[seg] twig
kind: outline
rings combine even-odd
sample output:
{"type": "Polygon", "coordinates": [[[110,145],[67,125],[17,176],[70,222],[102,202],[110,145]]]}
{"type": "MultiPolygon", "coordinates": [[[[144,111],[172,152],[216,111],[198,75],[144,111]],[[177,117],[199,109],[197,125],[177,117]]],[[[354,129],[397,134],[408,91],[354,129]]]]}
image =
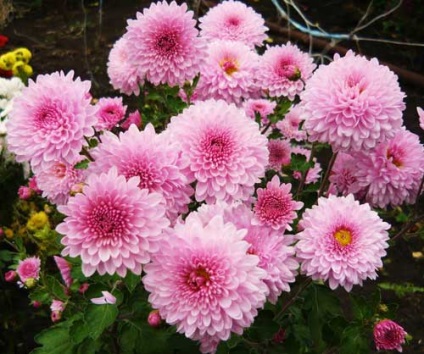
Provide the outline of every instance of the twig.
{"type": "Polygon", "coordinates": [[[393,241],[399,238],[405,234],[408,230],[418,222],[422,220],[424,220],[424,214],[418,216],[417,217],[410,221],[396,234],[392,237],[391,236],[390,240],[393,241]]]}
{"type": "Polygon", "coordinates": [[[333,166],[337,157],[338,153],[339,152],[334,152],[330,160],[325,174],[323,180],[321,184],[321,187],[318,194],[318,198],[322,196],[325,190],[326,185],[333,166]]]}

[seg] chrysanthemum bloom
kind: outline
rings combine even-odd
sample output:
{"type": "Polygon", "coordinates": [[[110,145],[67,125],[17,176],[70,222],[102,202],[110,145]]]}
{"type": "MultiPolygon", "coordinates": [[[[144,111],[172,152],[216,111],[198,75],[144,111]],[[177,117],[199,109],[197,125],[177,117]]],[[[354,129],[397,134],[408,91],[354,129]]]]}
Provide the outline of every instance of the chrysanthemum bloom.
{"type": "Polygon", "coordinates": [[[53,300],[51,306],[50,305],[51,313],[51,318],[52,322],[56,322],[60,320],[62,316],[62,312],[64,311],[66,306],[65,303],[59,300],[53,300]]]}
{"type": "Polygon", "coordinates": [[[419,116],[419,122],[420,128],[424,130],[424,111],[421,107],[417,107],[417,111],[419,116]]]}
{"type": "Polygon", "coordinates": [[[166,202],[166,215],[172,219],[176,218],[179,214],[187,212],[190,199],[194,192],[180,166],[180,153],[176,146],[172,144],[162,135],[156,134],[152,125],[148,124],[144,131],[139,131],[135,125],[131,125],[127,131],[117,136],[107,131],[102,137],[102,143],[91,152],[95,160],[90,165],[88,171],[98,174],[115,166],[120,174],[128,179],[134,176],[139,176],[139,187],[147,189],[151,192],[156,192],[162,194],[166,202]]]}
{"type": "Polygon", "coordinates": [[[291,184],[280,184],[279,176],[275,175],[267,184],[266,189],[260,188],[257,189],[257,200],[254,206],[254,210],[255,216],[252,221],[252,225],[263,225],[268,226],[276,230],[282,229],[283,231],[286,229],[290,231],[291,229],[290,225],[297,216],[296,211],[301,209],[303,207],[303,203],[294,201],[290,192],[292,187],[291,184]]]}
{"type": "Polygon", "coordinates": [[[418,190],[424,171],[424,147],[420,142],[418,136],[404,129],[400,129],[394,137],[386,142],[380,143],[375,149],[365,153],[357,154],[356,169],[356,173],[357,183],[360,188],[367,189],[366,199],[371,205],[383,208],[389,205],[396,206],[400,205],[405,202],[409,204],[413,204],[417,196],[418,190]]]}
{"type": "Polygon", "coordinates": [[[366,278],[376,279],[377,275],[376,270],[383,266],[381,258],[386,255],[387,242],[389,238],[387,230],[391,227],[388,223],[382,221],[376,212],[372,210],[368,204],[359,204],[351,194],[345,197],[337,197],[331,194],[328,198],[322,197],[318,199],[318,204],[305,211],[299,223],[299,227],[302,231],[296,235],[299,241],[296,245],[296,255],[301,263],[301,271],[315,280],[329,281],[329,286],[333,290],[339,286],[344,287],[349,292],[355,284],[361,285],[366,278]]]}
{"type": "Polygon", "coordinates": [[[19,198],[23,200],[27,200],[33,195],[33,191],[28,187],[24,186],[20,186],[18,190],[18,194],[19,198]]]}
{"type": "Polygon", "coordinates": [[[114,89],[118,90],[122,93],[129,95],[134,94],[138,96],[140,93],[140,85],[144,85],[144,79],[145,73],[141,72],[133,58],[132,44],[125,35],[115,42],[110,52],[107,65],[107,73],[110,79],[110,82],[114,89]]]}
{"type": "Polygon", "coordinates": [[[52,161],[43,165],[36,174],[38,186],[42,191],[42,196],[49,199],[49,201],[57,205],[61,205],[66,204],[70,196],[72,187],[76,184],[84,181],[86,173],[84,169],[75,169],[74,167],[75,163],[71,164],[63,161],[59,161],[52,161]]]}
{"type": "Polygon", "coordinates": [[[74,81],[73,77],[74,73],[72,71],[65,76],[63,72],[37,76],[36,82],[30,81],[28,87],[24,88],[21,95],[15,99],[14,107],[10,115],[8,126],[8,149],[15,154],[17,162],[31,161],[32,168],[36,172],[38,167],[44,163],[56,160],[63,160],[71,164],[78,158],[81,148],[86,144],[84,136],[91,136],[94,132],[92,127],[96,121],[95,114],[96,108],[91,105],[89,96],[90,82],[82,81],[78,78],[74,81]]]}
{"type": "Polygon", "coordinates": [[[295,96],[299,94],[304,89],[304,84],[310,77],[315,67],[312,59],[308,54],[303,52],[296,46],[289,42],[284,45],[268,47],[264,54],[262,55],[259,68],[257,73],[258,85],[272,97],[286,97],[290,100],[294,100],[295,96]]]}
{"type": "Polygon", "coordinates": [[[151,253],[157,251],[159,239],[163,230],[169,225],[168,219],[164,217],[165,209],[163,197],[157,193],[149,193],[147,189],[138,188],[140,177],[132,177],[127,181],[124,176],[118,174],[116,168],[111,168],[109,172],[98,175],[92,174],[88,177],[86,185],[82,193],[70,198],[66,206],[59,206],[58,210],[66,216],[65,220],[56,227],[57,231],[64,236],[61,241],[65,247],[62,251],[62,255],[73,257],[80,256],[82,261],[82,270],[85,276],[90,276],[97,270],[100,275],[116,273],[123,277],[126,275],[127,269],[136,274],[141,274],[141,265],[150,262],[151,253]]]}
{"type": "MultiPolygon", "coordinates": [[[[322,169],[320,164],[315,157],[312,160],[313,164],[314,163],[313,167],[309,168],[306,175],[305,184],[309,184],[317,182],[320,179],[321,175],[322,169]]],[[[292,151],[291,149],[292,154],[300,154],[305,156],[306,157],[306,161],[309,161],[310,156],[311,152],[309,149],[298,146],[292,146],[292,151]]],[[[293,173],[293,177],[300,180],[302,177],[302,173],[299,171],[294,171],[293,173]]]]}
{"type": "Polygon", "coordinates": [[[400,89],[396,75],[385,66],[380,65],[376,59],[369,60],[364,57],[357,56],[350,50],[343,58],[336,54],[333,62],[327,65],[321,65],[307,83],[301,98],[307,116],[303,127],[309,135],[310,141],[318,141],[331,144],[333,150],[351,150],[355,151],[368,150],[375,147],[377,143],[392,137],[402,124],[402,111],[406,108],[403,100],[404,94],[400,89]]]}
{"type": "Polygon", "coordinates": [[[282,139],[273,139],[268,141],[269,159],[269,167],[277,171],[280,171],[282,167],[290,164],[291,158],[291,149],[289,141],[282,139]]]}
{"type": "Polygon", "coordinates": [[[131,125],[133,124],[138,127],[141,127],[142,122],[142,118],[140,112],[137,110],[134,111],[128,115],[127,119],[121,124],[122,129],[127,130],[128,130],[131,125]]]}
{"type": "Polygon", "coordinates": [[[373,332],[374,340],[377,350],[397,350],[398,352],[402,352],[402,344],[404,344],[407,333],[400,325],[393,321],[388,319],[384,319],[375,324],[373,332]]]}
{"type": "Polygon", "coordinates": [[[35,257],[30,257],[23,260],[20,260],[17,268],[16,271],[19,276],[21,282],[25,284],[28,280],[38,280],[39,278],[39,274],[41,265],[41,261],[38,257],[34,256],[35,257]]]}
{"type": "Polygon", "coordinates": [[[200,79],[195,91],[196,96],[196,100],[206,100],[210,98],[219,99],[223,99],[228,103],[235,103],[240,105],[243,99],[256,98],[260,96],[260,90],[257,86],[255,77],[258,66],[258,62],[259,56],[245,44],[239,42],[219,40],[209,44],[206,62],[202,68],[200,79]]]}
{"type": "Polygon", "coordinates": [[[200,68],[205,56],[205,41],[198,36],[198,31],[195,27],[196,22],[193,18],[193,11],[188,11],[185,3],[179,5],[174,1],[169,4],[163,1],[156,3],[152,3],[148,9],[144,9],[143,13],[137,13],[137,19],[128,21],[127,32],[125,36],[131,44],[129,53],[131,58],[137,65],[140,77],[145,76],[146,80],[156,85],[167,84],[171,86],[182,85],[193,78],[200,72],[200,68]]]}
{"type": "Polygon", "coordinates": [[[54,260],[60,272],[62,278],[65,284],[68,289],[72,284],[73,280],[71,274],[71,270],[72,266],[71,265],[67,260],[63,258],[58,256],[53,256],[54,260]]]}
{"type": "Polygon", "coordinates": [[[263,42],[267,37],[265,33],[268,29],[262,16],[242,2],[238,1],[225,1],[210,9],[204,16],[199,19],[202,37],[209,41],[214,40],[229,40],[241,42],[252,48],[256,46],[262,46],[263,42]]]}
{"type": "Polygon", "coordinates": [[[247,115],[254,120],[256,119],[256,115],[258,114],[260,115],[262,124],[269,124],[268,116],[275,112],[274,111],[277,103],[266,99],[249,99],[243,103],[243,107],[247,115]]]}
{"type": "Polygon", "coordinates": [[[357,193],[360,189],[357,183],[356,173],[357,171],[357,161],[354,157],[347,153],[339,152],[330,174],[329,179],[331,186],[335,188],[336,194],[340,194],[345,196],[349,194],[353,194],[357,193]]]}
{"type": "Polygon", "coordinates": [[[116,97],[114,98],[100,98],[96,106],[98,108],[96,116],[97,118],[97,122],[94,127],[98,130],[109,130],[116,126],[118,122],[122,120],[125,116],[127,106],[123,106],[122,97],[116,97]]]}
{"type": "Polygon", "coordinates": [[[277,122],[276,127],[286,139],[293,139],[297,141],[301,141],[306,140],[306,132],[300,129],[300,125],[303,121],[303,110],[300,105],[296,105],[291,107],[290,111],[287,113],[283,120],[277,122]]]}
{"type": "Polygon", "coordinates": [[[185,160],[185,170],[190,182],[197,180],[195,196],[197,201],[205,201],[210,204],[218,200],[246,200],[254,193],[254,184],[259,182],[260,178],[264,176],[268,158],[267,139],[260,133],[258,125],[245,115],[243,110],[239,109],[234,105],[230,105],[222,101],[209,100],[204,102],[199,102],[183,111],[180,115],[173,117],[167,129],[172,139],[180,144],[180,149],[185,160]]]}
{"type": "Polygon", "coordinates": [[[168,238],[163,240],[160,251],[154,255],[152,263],[145,266],[146,275],[143,279],[144,287],[150,292],[149,301],[154,308],[159,310],[162,318],[168,323],[176,326],[178,333],[184,333],[188,338],[201,341],[201,352],[212,352],[220,340],[228,340],[232,332],[241,335],[244,329],[251,325],[257,313],[257,309],[264,305],[267,289],[262,279],[266,276],[266,272],[258,267],[259,257],[247,253],[250,244],[243,240],[247,230],[239,230],[231,223],[224,223],[222,216],[217,215],[206,226],[197,218],[188,218],[184,224],[177,223],[168,238]]]}

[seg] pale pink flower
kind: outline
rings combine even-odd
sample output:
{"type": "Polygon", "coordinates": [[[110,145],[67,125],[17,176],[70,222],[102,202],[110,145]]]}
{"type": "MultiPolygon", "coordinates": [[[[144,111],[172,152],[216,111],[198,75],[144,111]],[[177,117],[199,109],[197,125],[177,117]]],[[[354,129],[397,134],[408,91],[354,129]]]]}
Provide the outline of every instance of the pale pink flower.
{"type": "Polygon", "coordinates": [[[166,215],[173,220],[181,213],[186,213],[194,191],[180,167],[180,154],[175,145],[168,140],[164,135],[156,134],[153,126],[149,123],[142,132],[135,125],[131,125],[127,131],[117,136],[109,132],[105,132],[102,137],[102,142],[92,152],[95,161],[90,164],[88,171],[94,173],[99,173],[106,171],[115,166],[120,174],[128,179],[134,176],[139,176],[139,187],[147,189],[151,192],[160,193],[166,200],[166,215]]]}
{"type": "MultiPolygon", "coordinates": [[[[308,184],[315,183],[320,179],[321,175],[322,169],[320,164],[315,157],[311,161],[315,164],[310,168],[308,169],[305,181],[305,184],[308,184]]],[[[311,151],[309,149],[297,146],[292,146],[292,151],[291,149],[292,154],[300,154],[305,156],[306,157],[306,161],[309,161],[311,151]]],[[[299,171],[294,171],[292,176],[296,179],[300,180],[302,177],[302,173],[299,171]]]]}
{"type": "Polygon", "coordinates": [[[228,340],[232,332],[241,335],[244,329],[249,327],[257,314],[257,309],[263,307],[267,290],[263,280],[267,273],[258,267],[259,257],[247,253],[250,244],[243,240],[247,230],[239,230],[231,223],[224,223],[222,216],[216,215],[206,226],[197,218],[186,219],[185,224],[177,223],[168,238],[163,240],[159,253],[154,255],[153,262],[145,266],[144,287],[150,292],[149,301],[154,309],[158,309],[162,318],[170,325],[176,325],[177,331],[187,337],[201,342],[202,353],[211,352],[220,340],[228,340]]]}
{"type": "Polygon", "coordinates": [[[388,319],[384,319],[376,323],[373,330],[373,335],[375,344],[377,350],[397,350],[398,352],[402,352],[402,346],[405,342],[405,337],[407,336],[407,332],[400,325],[393,321],[388,319]]]}
{"type": "Polygon", "coordinates": [[[275,175],[267,184],[266,188],[257,188],[257,200],[254,206],[254,212],[255,216],[252,221],[252,224],[257,225],[263,225],[268,226],[276,230],[292,230],[290,225],[297,217],[296,211],[300,210],[303,206],[303,203],[294,201],[291,192],[291,184],[280,184],[279,176],[275,175]]]}
{"type": "Polygon", "coordinates": [[[413,204],[416,199],[420,183],[424,173],[424,148],[420,141],[418,136],[404,129],[400,129],[393,138],[385,142],[381,143],[373,150],[363,153],[356,154],[356,171],[355,176],[357,180],[358,187],[366,190],[366,201],[373,206],[377,206],[383,208],[390,205],[394,207],[403,204],[401,203],[413,204]]]}
{"type": "Polygon", "coordinates": [[[290,144],[288,140],[280,139],[273,139],[268,141],[269,159],[269,167],[277,171],[280,171],[282,167],[290,164],[291,158],[291,149],[290,144]]]}
{"type": "Polygon", "coordinates": [[[301,263],[301,271],[314,280],[329,281],[329,286],[333,290],[339,286],[344,287],[349,292],[355,284],[361,285],[366,278],[376,279],[377,275],[376,270],[383,266],[381,258],[385,256],[389,238],[387,230],[391,227],[388,223],[382,221],[376,212],[372,210],[368,204],[359,204],[351,194],[345,197],[337,197],[331,194],[328,198],[322,197],[318,199],[318,204],[305,211],[299,223],[299,227],[302,231],[295,236],[299,241],[296,245],[296,255],[301,263]]]}
{"type": "Polygon", "coordinates": [[[417,107],[417,112],[419,116],[419,122],[420,128],[424,130],[424,111],[421,107],[417,107]]]}
{"type": "Polygon", "coordinates": [[[48,75],[38,75],[36,82],[30,81],[28,87],[24,88],[21,95],[15,99],[14,107],[10,114],[8,125],[8,149],[15,154],[17,162],[31,161],[31,165],[34,171],[42,164],[56,160],[61,160],[71,163],[77,159],[81,149],[86,143],[84,136],[91,136],[94,132],[92,127],[96,121],[95,114],[96,108],[90,104],[90,98],[87,97],[90,87],[90,81],[73,80],[73,70],[66,75],[62,72],[58,72],[48,75]]]}
{"type": "MultiPolygon", "coordinates": [[[[55,160],[45,164],[41,167],[39,169],[36,175],[37,177],[38,186],[42,191],[42,196],[46,198],[55,205],[62,205],[67,203],[72,189],[75,184],[82,182],[85,180],[86,173],[84,169],[78,169],[74,168],[75,162],[71,164],[64,161],[55,160]]],[[[81,160],[81,156],[79,160],[81,160]]]]}
{"type": "Polygon", "coordinates": [[[209,9],[209,10],[204,16],[199,19],[202,37],[209,41],[219,39],[226,40],[239,41],[252,48],[255,46],[262,46],[263,42],[267,37],[265,33],[268,29],[262,16],[242,2],[238,1],[225,1],[209,9]]]}
{"type": "Polygon", "coordinates": [[[110,292],[106,291],[102,291],[102,294],[103,296],[96,298],[92,298],[90,301],[94,304],[100,305],[105,304],[115,304],[116,302],[116,297],[111,294],[110,292]]]}
{"type": "Polygon", "coordinates": [[[275,108],[277,103],[266,99],[248,99],[243,103],[243,107],[248,117],[256,121],[256,116],[258,113],[261,118],[261,123],[264,125],[269,123],[268,116],[274,113],[275,108]]]}
{"type": "Polygon", "coordinates": [[[19,276],[21,282],[24,283],[28,280],[30,279],[34,280],[38,280],[39,278],[40,269],[41,265],[41,262],[39,257],[33,256],[35,257],[30,257],[23,260],[20,260],[17,268],[16,271],[19,276]]]}
{"type": "Polygon", "coordinates": [[[404,94],[400,89],[397,76],[385,66],[380,65],[376,58],[369,60],[362,56],[357,56],[350,50],[342,59],[337,53],[332,63],[320,66],[306,85],[305,91],[301,95],[302,104],[305,110],[306,119],[303,127],[309,135],[309,140],[329,143],[335,151],[341,150],[352,151],[368,150],[375,147],[377,143],[393,137],[395,133],[402,125],[402,112],[405,108],[404,100],[404,94]]]}
{"type": "Polygon", "coordinates": [[[137,126],[137,127],[141,127],[142,123],[142,118],[140,112],[137,110],[136,110],[129,114],[125,121],[121,124],[122,129],[124,130],[128,130],[131,125],[133,124],[137,126]]]}
{"type": "Polygon", "coordinates": [[[305,83],[311,76],[315,66],[312,59],[307,53],[303,52],[296,46],[289,42],[283,45],[268,47],[264,54],[262,55],[259,68],[257,73],[258,85],[272,97],[287,97],[292,102],[298,94],[303,90],[305,83]]]}
{"type": "Polygon", "coordinates": [[[303,110],[300,105],[296,105],[291,107],[290,111],[287,113],[283,120],[277,122],[276,127],[286,139],[293,139],[297,141],[301,141],[305,140],[307,136],[305,131],[300,129],[300,125],[303,121],[303,110]]]}
{"type": "Polygon", "coordinates": [[[255,82],[255,75],[257,70],[259,57],[256,53],[243,43],[219,40],[209,44],[206,62],[202,68],[200,79],[195,91],[196,96],[196,100],[206,100],[210,98],[218,99],[222,99],[229,103],[235,103],[240,105],[243,99],[256,98],[260,96],[260,91],[255,82]]]}
{"type": "Polygon", "coordinates": [[[205,56],[205,42],[198,35],[198,31],[195,27],[196,22],[193,18],[193,11],[187,11],[187,4],[179,5],[174,1],[169,4],[164,1],[152,3],[149,8],[144,9],[143,13],[138,12],[136,20],[128,20],[127,32],[125,36],[130,43],[129,54],[131,59],[138,67],[137,75],[156,85],[167,84],[171,86],[182,85],[187,81],[191,80],[200,72],[200,68],[205,56]]]}
{"type": "Polygon", "coordinates": [[[120,92],[129,95],[134,94],[138,96],[140,93],[140,86],[144,84],[144,73],[140,72],[136,62],[132,56],[132,44],[128,39],[126,35],[117,40],[110,51],[107,66],[107,73],[110,79],[110,82],[114,89],[120,90],[120,92]]]}
{"type": "Polygon", "coordinates": [[[183,111],[180,115],[172,118],[167,130],[172,140],[179,143],[182,155],[185,160],[185,170],[190,182],[197,180],[195,196],[197,201],[205,201],[210,204],[217,200],[246,200],[254,193],[254,185],[264,176],[268,158],[267,139],[260,133],[258,125],[245,115],[243,110],[222,101],[209,100],[204,102],[199,102],[183,111]]]}
{"type": "Polygon", "coordinates": [[[116,168],[111,168],[109,172],[98,175],[92,174],[88,177],[82,193],[70,198],[67,205],[59,206],[58,210],[66,216],[65,220],[56,227],[57,231],[64,236],[61,241],[65,247],[62,251],[62,255],[73,257],[80,256],[82,261],[82,270],[85,276],[91,276],[96,270],[100,275],[117,273],[124,278],[128,269],[136,274],[141,274],[141,265],[150,262],[151,254],[159,248],[158,242],[164,229],[170,224],[165,215],[165,207],[163,197],[158,193],[151,193],[146,189],[139,189],[140,177],[126,178],[118,174],[116,168]]]}
{"type": "Polygon", "coordinates": [[[347,153],[339,152],[330,174],[329,179],[331,185],[330,189],[335,188],[335,194],[340,194],[345,196],[349,194],[356,194],[360,189],[357,183],[356,173],[358,168],[357,161],[354,157],[347,153]]]}
{"type": "Polygon", "coordinates": [[[56,322],[60,320],[62,316],[62,312],[64,311],[66,306],[65,303],[59,300],[53,300],[51,306],[50,305],[51,313],[51,318],[52,322],[56,322]]]}
{"type": "Polygon", "coordinates": [[[100,98],[96,105],[98,109],[96,114],[97,120],[95,127],[98,130],[110,130],[117,125],[117,123],[124,119],[127,107],[123,105],[122,97],[116,97],[114,98],[100,98]]]}
{"type": "Polygon", "coordinates": [[[53,256],[54,260],[60,272],[62,278],[65,284],[68,289],[72,284],[73,280],[71,274],[72,265],[66,260],[64,258],[57,256],[53,256]]]}

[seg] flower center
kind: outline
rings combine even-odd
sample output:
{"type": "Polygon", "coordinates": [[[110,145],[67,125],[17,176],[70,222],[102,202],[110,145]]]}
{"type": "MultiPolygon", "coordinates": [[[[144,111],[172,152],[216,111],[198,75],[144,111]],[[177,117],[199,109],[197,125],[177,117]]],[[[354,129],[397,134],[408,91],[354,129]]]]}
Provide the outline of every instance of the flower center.
{"type": "Polygon", "coordinates": [[[117,239],[121,238],[126,228],[126,213],[116,207],[109,201],[101,201],[92,211],[88,219],[90,231],[94,234],[96,238],[102,239],[103,243],[109,244],[117,239]]]}
{"type": "Polygon", "coordinates": [[[401,153],[398,152],[400,151],[393,151],[396,149],[388,149],[386,155],[387,159],[391,161],[396,167],[402,167],[403,165],[401,158],[401,153]]]}
{"type": "Polygon", "coordinates": [[[176,31],[170,30],[165,30],[157,37],[154,46],[155,49],[159,55],[167,57],[172,55],[178,48],[179,44],[178,38],[178,34],[176,31]]]}
{"type": "Polygon", "coordinates": [[[277,73],[280,77],[284,77],[288,79],[290,81],[296,81],[300,79],[301,77],[301,73],[298,67],[289,61],[287,60],[282,60],[279,65],[277,69],[277,73]]]}
{"type": "Polygon", "coordinates": [[[238,64],[237,60],[236,60],[232,58],[224,58],[220,63],[221,68],[224,70],[227,75],[231,76],[231,75],[239,70],[238,64]]]}
{"type": "Polygon", "coordinates": [[[203,140],[201,144],[205,159],[208,163],[212,163],[214,166],[221,165],[226,162],[233,152],[233,148],[234,144],[231,138],[228,133],[222,132],[224,133],[212,133],[208,134],[203,140]]]}
{"type": "Polygon", "coordinates": [[[52,130],[56,129],[61,125],[61,121],[62,121],[61,115],[56,108],[57,107],[52,107],[46,106],[48,107],[44,107],[40,108],[36,115],[37,128],[47,128],[48,130],[52,130]]]}
{"type": "Polygon", "coordinates": [[[58,162],[54,164],[52,168],[52,174],[56,177],[60,179],[64,178],[66,175],[66,166],[62,163],[58,162]]]}
{"type": "Polygon", "coordinates": [[[235,17],[232,17],[228,18],[226,22],[227,26],[235,27],[239,26],[240,22],[241,22],[239,18],[235,17]]]}
{"type": "Polygon", "coordinates": [[[342,228],[340,228],[333,234],[334,238],[338,243],[340,246],[344,247],[352,243],[352,235],[350,231],[346,229],[342,228]]]}
{"type": "Polygon", "coordinates": [[[128,163],[127,164],[122,172],[124,176],[128,179],[137,175],[140,179],[139,188],[143,189],[144,188],[151,190],[153,190],[155,186],[161,183],[157,176],[156,169],[149,163],[145,163],[137,161],[128,163]]]}
{"type": "Polygon", "coordinates": [[[198,266],[198,267],[190,272],[188,276],[187,281],[188,285],[194,290],[198,290],[202,288],[203,287],[208,286],[210,282],[210,276],[206,269],[202,266],[198,266]]]}

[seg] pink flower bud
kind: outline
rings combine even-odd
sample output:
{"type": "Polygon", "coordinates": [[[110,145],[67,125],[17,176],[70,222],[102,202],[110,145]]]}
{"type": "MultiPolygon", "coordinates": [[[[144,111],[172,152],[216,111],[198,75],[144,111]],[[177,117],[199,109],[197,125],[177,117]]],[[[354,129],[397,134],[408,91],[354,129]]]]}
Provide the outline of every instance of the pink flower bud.
{"type": "Polygon", "coordinates": [[[138,110],[135,111],[129,114],[128,118],[121,124],[122,129],[127,130],[128,130],[131,124],[135,124],[138,127],[140,127],[142,123],[142,119],[140,114],[138,110]]]}
{"type": "Polygon", "coordinates": [[[161,316],[160,318],[159,310],[153,310],[149,313],[147,321],[149,325],[152,327],[156,328],[160,326],[162,321],[161,316]]]}
{"type": "Polygon", "coordinates": [[[19,198],[23,200],[28,200],[32,195],[32,190],[28,187],[24,186],[20,186],[22,187],[19,187],[18,192],[19,198]]]}
{"type": "Polygon", "coordinates": [[[78,290],[80,294],[84,294],[88,289],[90,285],[88,283],[85,283],[81,284],[81,285],[78,290]]]}
{"type": "Polygon", "coordinates": [[[5,273],[5,280],[8,282],[15,282],[17,278],[18,275],[16,271],[12,270],[11,270],[5,273]]]}
{"type": "Polygon", "coordinates": [[[285,335],[285,329],[280,328],[274,335],[273,337],[273,341],[276,343],[282,343],[284,341],[285,335]]]}
{"type": "Polygon", "coordinates": [[[29,178],[28,186],[34,193],[41,194],[42,191],[39,189],[37,183],[35,175],[34,177],[29,178]]]}
{"type": "Polygon", "coordinates": [[[37,309],[37,308],[41,307],[42,303],[41,305],[41,302],[37,301],[33,301],[32,304],[33,307],[37,309]]]}
{"type": "Polygon", "coordinates": [[[53,300],[51,306],[50,305],[51,313],[51,318],[52,322],[56,322],[60,320],[62,316],[62,312],[65,310],[66,304],[63,302],[59,300],[53,300]]]}
{"type": "Polygon", "coordinates": [[[373,334],[374,336],[374,340],[377,350],[392,350],[396,349],[397,351],[402,352],[402,347],[401,345],[405,343],[405,339],[407,332],[399,325],[395,322],[388,319],[384,319],[375,324],[373,334]]]}

